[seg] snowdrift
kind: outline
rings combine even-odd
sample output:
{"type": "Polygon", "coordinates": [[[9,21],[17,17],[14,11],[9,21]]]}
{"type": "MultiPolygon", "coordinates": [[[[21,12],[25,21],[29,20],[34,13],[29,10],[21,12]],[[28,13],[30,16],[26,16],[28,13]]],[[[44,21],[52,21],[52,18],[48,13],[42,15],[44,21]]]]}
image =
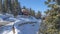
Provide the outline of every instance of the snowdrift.
{"type": "Polygon", "coordinates": [[[2,15],[4,14],[0,14],[0,25],[1,23],[0,30],[0,34],[37,34],[37,33],[39,29],[41,20],[37,20],[37,19],[31,16],[19,15],[18,15],[15,19],[13,15],[8,14],[2,15]]]}

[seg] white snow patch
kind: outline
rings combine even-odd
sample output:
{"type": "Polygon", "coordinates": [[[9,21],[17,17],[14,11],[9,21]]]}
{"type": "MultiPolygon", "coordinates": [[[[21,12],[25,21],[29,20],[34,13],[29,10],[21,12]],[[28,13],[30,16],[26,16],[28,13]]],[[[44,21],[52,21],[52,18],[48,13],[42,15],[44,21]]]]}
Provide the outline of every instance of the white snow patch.
{"type": "Polygon", "coordinates": [[[14,27],[15,31],[15,34],[37,34],[37,33],[39,29],[41,20],[37,20],[37,19],[31,16],[19,15],[15,18],[14,17],[14,16],[9,15],[11,14],[6,15],[8,14],[4,15],[0,14],[0,19],[0,24],[3,24],[5,23],[5,24],[7,25],[5,25],[2,27],[0,27],[0,34],[13,34],[12,28],[14,27]],[[4,23],[1,23],[1,22],[2,20],[2,22],[4,23]],[[6,23],[9,23],[9,24],[6,24],[6,23]],[[7,21],[5,22],[3,21],[7,21]],[[13,25],[14,25],[14,26],[13,27],[13,25]]]}

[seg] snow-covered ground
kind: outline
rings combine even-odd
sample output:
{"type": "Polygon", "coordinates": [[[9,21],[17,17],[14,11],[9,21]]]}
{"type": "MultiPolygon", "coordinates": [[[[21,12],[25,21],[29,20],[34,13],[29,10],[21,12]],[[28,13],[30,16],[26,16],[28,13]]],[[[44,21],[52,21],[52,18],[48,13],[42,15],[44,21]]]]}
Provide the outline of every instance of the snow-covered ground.
{"type": "Polygon", "coordinates": [[[13,15],[10,15],[10,14],[5,14],[5,15],[0,14],[0,25],[1,23],[5,23],[5,24],[1,25],[1,27],[0,27],[0,34],[37,34],[38,31],[40,26],[40,22],[41,22],[41,20],[38,20],[35,18],[31,16],[19,15],[15,19],[13,15]],[[6,23],[7,23],[7,24],[6,23]],[[5,25],[6,24],[6,25],[5,25]]]}

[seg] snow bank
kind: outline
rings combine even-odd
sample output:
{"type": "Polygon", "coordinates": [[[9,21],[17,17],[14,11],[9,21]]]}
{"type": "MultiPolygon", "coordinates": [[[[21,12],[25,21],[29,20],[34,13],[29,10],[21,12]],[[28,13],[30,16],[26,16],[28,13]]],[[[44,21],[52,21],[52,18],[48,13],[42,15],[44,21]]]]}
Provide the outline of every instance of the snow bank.
{"type": "MultiPolygon", "coordinates": [[[[1,17],[0,22],[2,19],[5,24],[4,20],[5,21],[8,21],[5,23],[10,23],[1,27],[0,28],[0,34],[15,34],[13,33],[18,34],[37,34],[37,33],[39,29],[40,25],[39,25],[41,21],[39,21],[33,17],[31,16],[19,15],[15,18],[13,17],[15,16],[12,16],[8,14],[9,15],[5,14],[7,15],[0,15],[0,19],[1,17]],[[13,27],[14,27],[14,28],[13,29],[13,27]]],[[[0,23],[1,25],[1,21],[0,23]]]]}

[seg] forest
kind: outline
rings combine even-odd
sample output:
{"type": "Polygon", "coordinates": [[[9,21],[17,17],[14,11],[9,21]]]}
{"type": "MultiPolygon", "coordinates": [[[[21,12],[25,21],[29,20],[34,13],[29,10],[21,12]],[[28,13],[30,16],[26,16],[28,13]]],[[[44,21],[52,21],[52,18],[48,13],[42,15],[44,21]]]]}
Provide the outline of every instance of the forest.
{"type": "Polygon", "coordinates": [[[0,0],[0,13],[6,14],[4,13],[13,14],[15,16],[20,15],[24,15],[25,14],[33,16],[37,18],[38,19],[42,18],[41,17],[41,12],[39,10],[36,14],[35,10],[34,10],[31,8],[26,8],[25,6],[21,7],[20,2],[18,2],[18,0],[13,1],[15,0],[0,0]]]}

